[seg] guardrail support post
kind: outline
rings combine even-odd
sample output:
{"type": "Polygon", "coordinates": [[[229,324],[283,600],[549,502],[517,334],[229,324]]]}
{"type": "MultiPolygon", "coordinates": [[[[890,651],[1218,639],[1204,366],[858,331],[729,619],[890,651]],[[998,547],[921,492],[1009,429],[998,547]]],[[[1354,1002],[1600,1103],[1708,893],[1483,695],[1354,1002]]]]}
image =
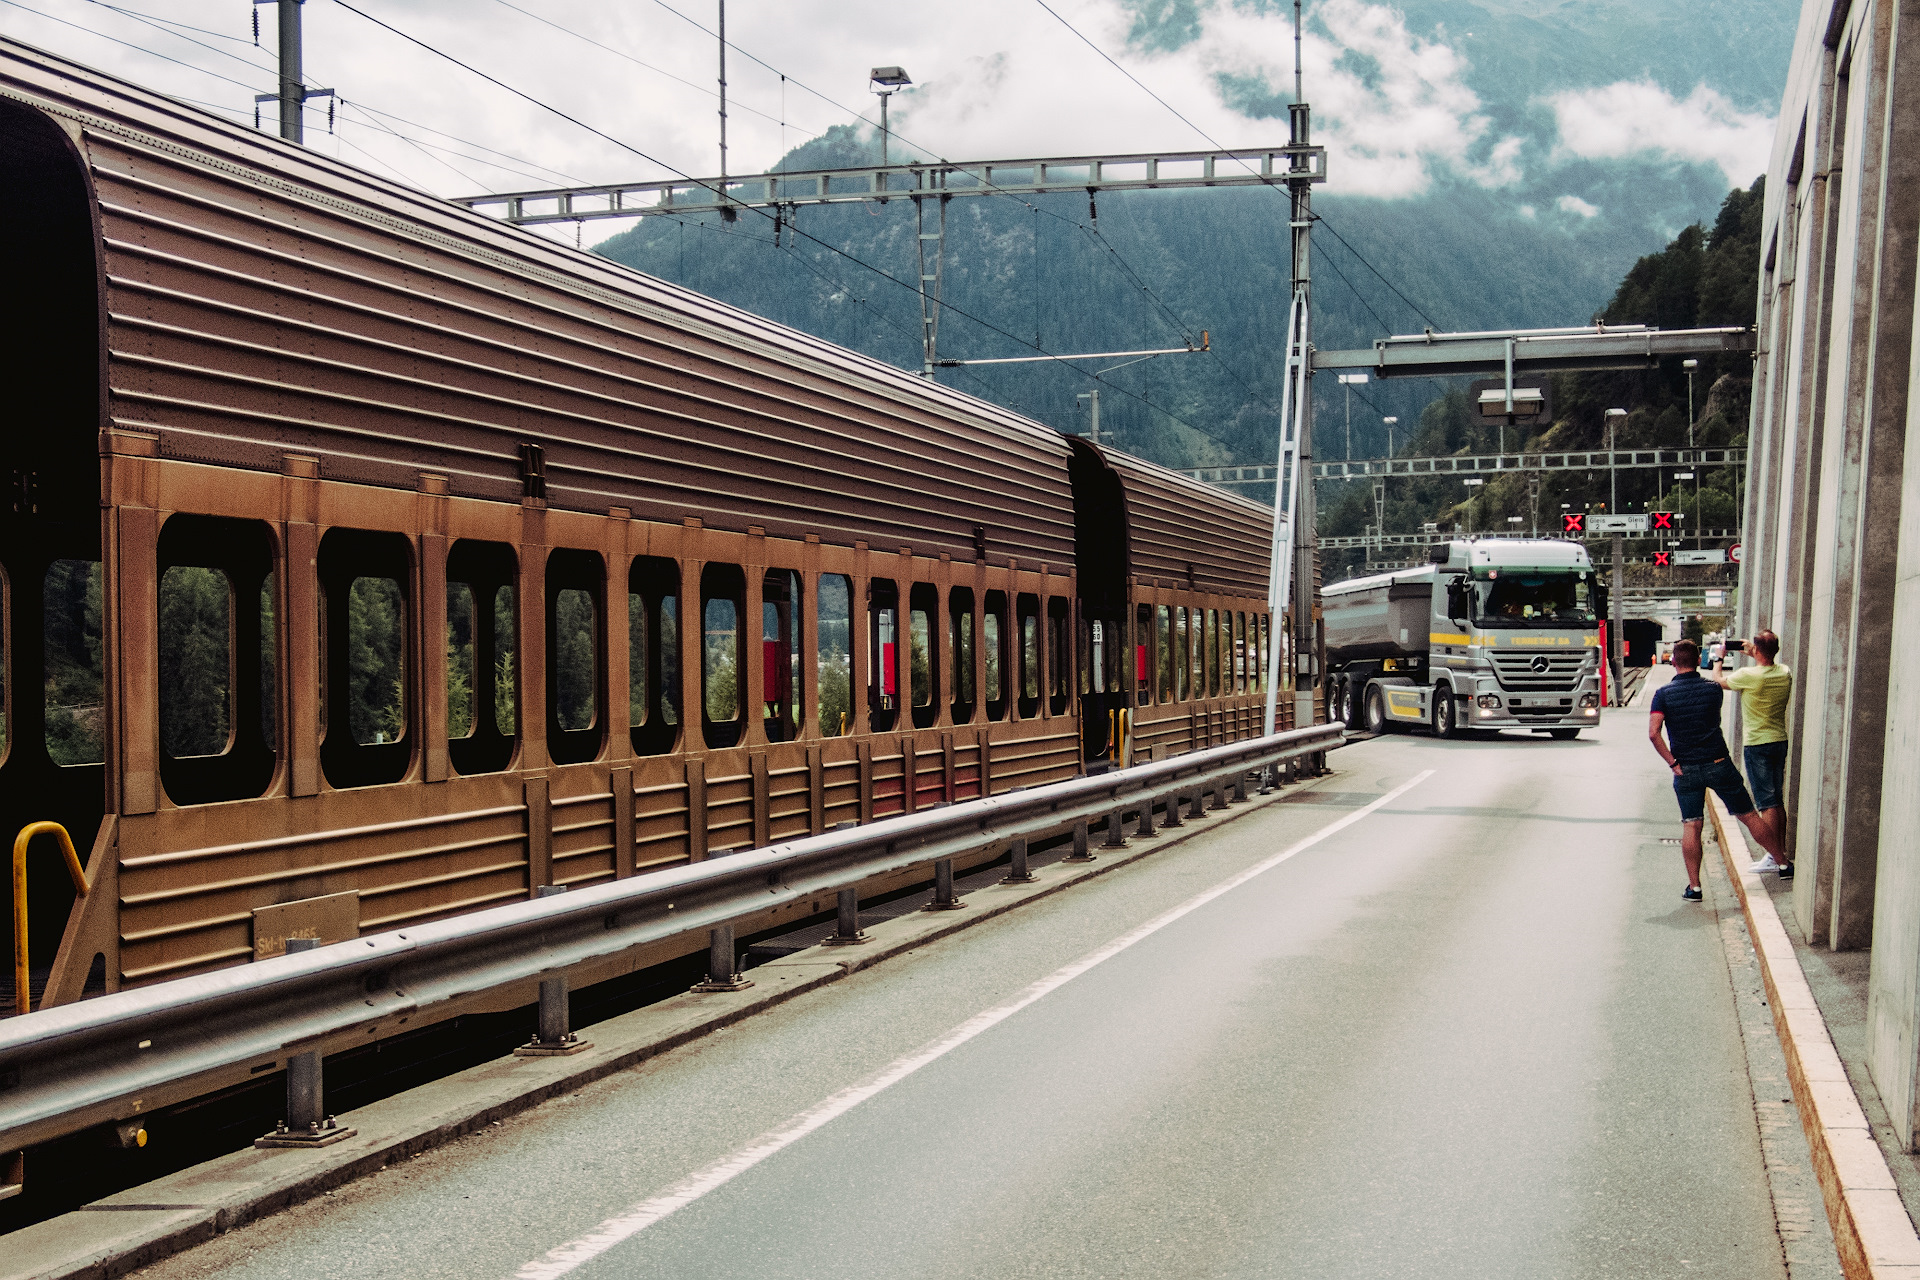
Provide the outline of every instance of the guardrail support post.
{"type": "Polygon", "coordinates": [[[1185,802],[1185,797],[1181,794],[1176,792],[1168,797],[1165,804],[1162,828],[1167,829],[1177,828],[1182,825],[1181,809],[1185,802]]]}
{"type": "Polygon", "coordinates": [[[1152,796],[1148,795],[1142,799],[1136,830],[1136,837],[1150,839],[1156,837],[1155,817],[1152,796]]]}
{"type": "Polygon", "coordinates": [[[1224,782],[1215,782],[1210,789],[1211,801],[1207,808],[1216,811],[1226,808],[1228,803],[1227,788],[1224,782]]]}
{"type": "Polygon", "coordinates": [[[1062,861],[1080,863],[1094,861],[1096,857],[1090,851],[1090,823],[1084,820],[1074,824],[1072,831],[1072,853],[1062,861]]]}
{"type": "Polygon", "coordinates": [[[850,888],[838,891],[836,933],[822,940],[822,945],[831,946],[854,945],[870,941],[869,937],[859,928],[858,890],[850,888]]]}
{"type": "Polygon", "coordinates": [[[1271,764],[1262,767],[1260,771],[1260,785],[1258,794],[1263,796],[1271,794],[1274,789],[1275,766],[1271,764]]]}
{"type": "Polygon", "coordinates": [[[1203,788],[1192,793],[1190,808],[1186,816],[1190,819],[1199,819],[1205,815],[1206,790],[1203,788]]]}
{"type": "MultiPolygon", "coordinates": [[[[314,1052],[289,1055],[286,1076],[286,1117],[273,1132],[256,1140],[256,1148],[305,1148],[327,1146],[353,1136],[358,1130],[338,1125],[334,1117],[325,1113],[321,1054],[314,1052]]],[[[320,945],[317,938],[289,938],[285,941],[287,954],[297,954],[312,950],[320,945]]]]}
{"type": "Polygon", "coordinates": [[[953,910],[964,908],[966,904],[955,897],[952,860],[942,858],[934,863],[935,878],[933,899],[922,909],[930,911],[953,910]]]}
{"type": "Polygon", "coordinates": [[[754,984],[739,972],[735,950],[733,926],[729,923],[710,929],[709,970],[707,979],[691,988],[695,992],[726,992],[742,990],[754,984]]]}
{"type": "Polygon", "coordinates": [[[1124,808],[1117,806],[1110,814],[1107,820],[1106,830],[1105,847],[1112,848],[1124,847],[1126,843],[1124,827],[1124,808]]]}
{"type": "MultiPolygon", "coordinates": [[[[528,1044],[514,1049],[515,1056],[528,1057],[563,1056],[580,1052],[591,1047],[590,1043],[581,1040],[570,1031],[570,1001],[567,977],[562,973],[541,979],[537,1015],[536,1038],[528,1044]]],[[[545,898],[565,892],[566,886],[542,885],[536,891],[537,898],[545,898]]]]}
{"type": "Polygon", "coordinates": [[[1245,803],[1248,799],[1246,785],[1247,773],[1243,771],[1235,775],[1231,796],[1229,797],[1230,803],[1245,803]]]}
{"type": "Polygon", "coordinates": [[[1036,876],[1031,872],[1028,861],[1028,841],[1021,837],[1010,842],[1010,871],[1001,883],[1012,884],[1021,884],[1035,882],[1036,876]]]}

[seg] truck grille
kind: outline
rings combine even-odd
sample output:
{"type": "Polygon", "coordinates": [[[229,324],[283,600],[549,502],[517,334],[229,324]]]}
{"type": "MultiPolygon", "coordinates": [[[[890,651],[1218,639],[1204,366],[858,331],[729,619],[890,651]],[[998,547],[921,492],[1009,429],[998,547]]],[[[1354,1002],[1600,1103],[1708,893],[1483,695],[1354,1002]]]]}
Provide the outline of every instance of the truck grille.
{"type": "Polygon", "coordinates": [[[1497,678],[1503,688],[1514,691],[1545,692],[1571,691],[1577,687],[1586,659],[1586,650],[1555,652],[1497,652],[1493,659],[1497,678]],[[1546,660],[1544,670],[1536,669],[1536,664],[1542,657],[1546,660]]]}

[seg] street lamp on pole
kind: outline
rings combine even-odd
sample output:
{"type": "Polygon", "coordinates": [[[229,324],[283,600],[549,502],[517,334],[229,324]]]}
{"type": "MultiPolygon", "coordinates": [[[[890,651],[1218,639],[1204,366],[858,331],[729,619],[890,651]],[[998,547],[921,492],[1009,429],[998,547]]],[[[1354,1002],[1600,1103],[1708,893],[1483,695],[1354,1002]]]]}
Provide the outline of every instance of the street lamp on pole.
{"type": "Polygon", "coordinates": [[[889,164],[889,146],[890,132],[888,114],[888,103],[892,94],[913,83],[903,68],[897,66],[873,67],[870,77],[870,85],[882,86],[871,90],[881,99],[881,163],[883,167],[889,164]]]}
{"type": "Polygon", "coordinates": [[[1362,373],[1341,373],[1337,375],[1339,383],[1343,385],[1346,397],[1345,412],[1346,457],[1349,462],[1352,458],[1351,419],[1351,385],[1365,385],[1369,380],[1369,375],[1362,373]]]}
{"type": "Polygon", "coordinates": [[[1616,425],[1623,421],[1628,415],[1626,410],[1619,408],[1610,408],[1605,411],[1607,430],[1607,444],[1609,455],[1610,489],[1609,513],[1618,513],[1617,493],[1617,468],[1615,456],[1615,433],[1616,425]]]}
{"type": "Polygon", "coordinates": [[[1393,439],[1394,429],[1399,420],[1397,416],[1385,416],[1383,421],[1387,429],[1388,449],[1387,454],[1388,458],[1395,456],[1393,439]]]}

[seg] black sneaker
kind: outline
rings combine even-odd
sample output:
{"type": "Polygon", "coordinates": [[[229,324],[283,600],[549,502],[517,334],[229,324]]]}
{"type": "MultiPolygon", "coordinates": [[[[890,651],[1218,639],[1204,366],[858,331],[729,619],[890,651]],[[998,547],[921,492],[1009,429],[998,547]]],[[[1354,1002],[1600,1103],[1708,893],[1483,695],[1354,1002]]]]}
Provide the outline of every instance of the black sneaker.
{"type": "Polygon", "coordinates": [[[1698,902],[1703,900],[1703,894],[1700,888],[1689,886],[1683,890],[1683,900],[1691,902],[1698,902]]]}
{"type": "Polygon", "coordinates": [[[1778,878],[1782,881],[1792,881],[1794,874],[1794,869],[1792,864],[1788,864],[1778,869],[1778,878]]]}

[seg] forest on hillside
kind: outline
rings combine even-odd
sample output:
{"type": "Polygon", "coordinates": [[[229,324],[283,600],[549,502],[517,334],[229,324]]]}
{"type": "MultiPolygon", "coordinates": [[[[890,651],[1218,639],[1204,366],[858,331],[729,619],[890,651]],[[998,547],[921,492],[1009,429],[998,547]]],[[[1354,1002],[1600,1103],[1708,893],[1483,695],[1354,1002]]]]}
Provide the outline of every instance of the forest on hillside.
{"type": "MultiPolygon", "coordinates": [[[[1624,407],[1628,413],[1613,442],[1620,448],[1744,445],[1753,373],[1750,355],[1703,356],[1693,374],[1690,419],[1689,378],[1678,357],[1653,370],[1562,374],[1550,378],[1554,422],[1543,428],[1521,428],[1525,441],[1507,440],[1508,451],[1576,450],[1606,447],[1605,410],[1624,407]]],[[[1611,324],[1643,323],[1667,329],[1754,324],[1765,179],[1728,193],[1712,225],[1688,225],[1662,250],[1642,257],[1629,269],[1598,317],[1611,324]]],[[[1472,499],[1458,477],[1393,481],[1386,493],[1384,528],[1390,532],[1416,532],[1429,523],[1446,532],[1509,529],[1508,517],[1533,518],[1527,475],[1510,473],[1489,480],[1472,499]]],[[[1669,471],[1620,471],[1619,510],[1625,513],[1660,510],[1684,513],[1686,528],[1731,528],[1738,525],[1736,468],[1698,469],[1692,482],[1676,480],[1669,471]]],[[[1399,456],[1488,455],[1497,451],[1500,423],[1479,418],[1462,383],[1427,403],[1399,456]]],[[[1542,475],[1538,507],[1542,530],[1557,528],[1561,509],[1603,511],[1610,498],[1607,472],[1542,475]]],[[[1320,532],[1326,536],[1359,535],[1375,520],[1370,484],[1329,481],[1320,490],[1320,532]]],[[[1327,551],[1329,577],[1343,576],[1365,560],[1360,552],[1327,551]]]]}

